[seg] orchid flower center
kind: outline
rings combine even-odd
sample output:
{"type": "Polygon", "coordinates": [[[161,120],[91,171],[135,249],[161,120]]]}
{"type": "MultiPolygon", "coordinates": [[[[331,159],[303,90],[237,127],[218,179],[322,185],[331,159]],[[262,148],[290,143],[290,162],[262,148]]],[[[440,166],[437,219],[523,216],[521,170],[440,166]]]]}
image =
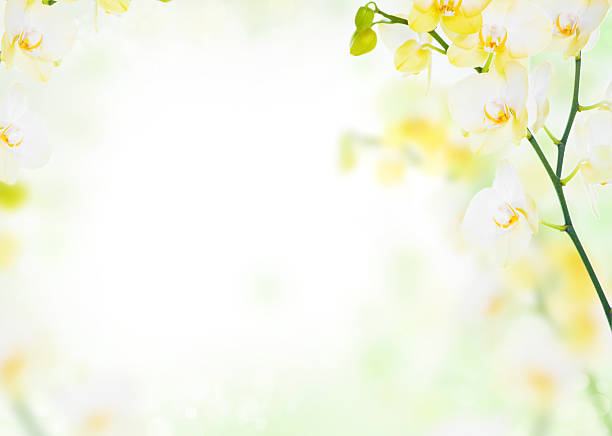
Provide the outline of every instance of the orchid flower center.
{"type": "Polygon", "coordinates": [[[11,124],[6,127],[0,127],[0,140],[6,144],[9,148],[18,147],[24,141],[23,134],[20,128],[11,124]]]}
{"type": "Polygon", "coordinates": [[[511,115],[511,110],[505,102],[501,99],[495,99],[485,104],[484,109],[485,120],[485,124],[489,127],[493,128],[505,123],[510,119],[511,115]]]}
{"type": "Polygon", "coordinates": [[[43,36],[41,32],[34,30],[24,30],[15,38],[17,41],[19,46],[22,50],[30,52],[38,48],[42,45],[43,40],[43,36]]]}
{"type": "Polygon", "coordinates": [[[479,38],[484,50],[489,53],[493,53],[505,45],[507,38],[507,31],[505,27],[501,25],[483,25],[479,33],[479,38]]]}
{"type": "Polygon", "coordinates": [[[505,203],[499,207],[496,214],[493,218],[493,220],[498,227],[503,229],[507,229],[511,227],[519,221],[519,216],[517,210],[515,209],[507,203],[505,203]]]}
{"type": "Polygon", "coordinates": [[[463,0],[438,0],[439,9],[441,14],[444,16],[454,16],[460,7],[463,0]]]}
{"type": "Polygon", "coordinates": [[[574,35],[578,30],[578,17],[575,13],[561,12],[557,17],[554,24],[555,28],[555,32],[557,35],[564,36],[568,37],[574,35]]]}

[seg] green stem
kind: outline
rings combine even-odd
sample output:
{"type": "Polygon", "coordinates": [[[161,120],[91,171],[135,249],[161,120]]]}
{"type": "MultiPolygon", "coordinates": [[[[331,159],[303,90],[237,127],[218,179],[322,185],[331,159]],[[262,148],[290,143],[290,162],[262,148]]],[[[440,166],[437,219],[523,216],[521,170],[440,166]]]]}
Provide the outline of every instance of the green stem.
{"type": "Polygon", "coordinates": [[[13,409],[15,414],[26,433],[31,436],[45,436],[45,433],[40,426],[37,421],[32,412],[28,406],[24,401],[19,399],[15,399],[12,403],[13,409]]]}
{"type": "Polygon", "coordinates": [[[434,30],[433,30],[428,33],[442,46],[445,54],[446,54],[449,47],[448,43],[446,43],[442,37],[434,30]]]}
{"type": "Polygon", "coordinates": [[[484,65],[481,69],[481,73],[487,73],[489,70],[493,57],[493,52],[491,52],[488,56],[488,57],[484,65]]]}
{"type": "Polygon", "coordinates": [[[577,173],[580,170],[581,166],[584,162],[585,161],[580,161],[576,166],[570,175],[562,179],[561,178],[561,182],[562,186],[566,186],[573,178],[577,173]]]}
{"type": "Polygon", "coordinates": [[[444,55],[446,55],[446,52],[444,50],[434,46],[430,44],[424,44],[423,47],[426,47],[436,51],[444,55]]]}
{"type": "Polygon", "coordinates": [[[564,232],[567,230],[567,226],[565,225],[560,225],[549,223],[545,221],[541,221],[541,224],[550,228],[560,231],[564,232]]]}
{"type": "MultiPolygon", "coordinates": [[[[409,25],[409,21],[404,18],[399,17],[391,14],[386,13],[378,8],[377,4],[375,2],[371,2],[366,5],[373,4],[375,8],[375,12],[384,17],[388,19],[393,23],[403,24],[405,25],[409,25]]],[[[446,55],[449,46],[439,34],[434,30],[433,30],[428,33],[441,45],[443,51],[437,50],[446,55]]]]}
{"type": "Polygon", "coordinates": [[[575,69],[574,86],[572,103],[568,119],[564,133],[558,146],[558,153],[556,171],[556,176],[560,179],[562,174],[565,151],[568,139],[577,113],[579,108],[579,91],[580,83],[581,61],[581,52],[575,57],[575,69]]]}
{"type": "Polygon", "coordinates": [[[543,128],[545,132],[546,132],[548,136],[555,145],[559,145],[560,143],[560,142],[552,133],[547,127],[548,126],[544,125],[543,128]]]}
{"type": "Polygon", "coordinates": [[[592,105],[585,106],[579,105],[578,110],[580,112],[587,111],[599,108],[604,106],[609,107],[610,105],[610,101],[604,100],[600,102],[592,105]]]}
{"type": "Polygon", "coordinates": [[[611,308],[609,303],[592,265],[573,226],[571,217],[560,179],[555,173],[550,165],[537,141],[528,129],[528,139],[543,165],[552,183],[560,203],[566,227],[565,231],[569,236],[573,243],[584,265],[595,288],[606,317],[609,327],[612,332],[612,317],[611,308]]]}

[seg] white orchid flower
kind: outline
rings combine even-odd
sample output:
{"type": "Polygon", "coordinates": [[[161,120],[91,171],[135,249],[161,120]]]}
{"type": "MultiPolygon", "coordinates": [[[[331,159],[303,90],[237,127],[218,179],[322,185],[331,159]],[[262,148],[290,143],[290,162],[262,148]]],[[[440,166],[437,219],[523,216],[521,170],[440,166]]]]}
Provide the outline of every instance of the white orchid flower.
{"type": "Polygon", "coordinates": [[[504,70],[505,64],[512,60],[523,60],[544,50],[550,43],[552,36],[552,25],[548,16],[543,8],[526,0],[494,0],[483,12],[483,24],[481,28],[467,36],[459,34],[451,28],[444,26],[445,32],[453,42],[448,51],[448,57],[451,64],[461,67],[471,67],[482,66],[491,55],[495,55],[495,66],[500,72],[504,70]]]}
{"type": "Polygon", "coordinates": [[[496,363],[505,382],[505,388],[509,395],[522,404],[526,403],[535,407],[550,407],[566,395],[572,392],[581,376],[575,363],[560,342],[558,334],[551,329],[550,323],[540,317],[530,315],[519,318],[508,331],[507,335],[503,340],[502,348],[497,358],[500,363],[496,363]]]}
{"type": "Polygon", "coordinates": [[[548,117],[550,109],[550,103],[548,97],[548,90],[552,75],[552,64],[546,62],[539,65],[529,76],[529,89],[527,109],[528,109],[529,125],[531,130],[534,134],[543,127],[548,117]]]}
{"type": "MultiPolygon", "coordinates": [[[[378,28],[380,37],[382,41],[394,55],[394,60],[395,68],[400,72],[409,75],[418,74],[424,70],[428,70],[428,78],[430,75],[432,59],[431,49],[429,45],[432,41],[432,37],[427,33],[416,33],[407,26],[395,24],[379,24],[378,28]]],[[[398,15],[403,18],[407,18],[406,16],[398,15]]]]}
{"type": "Polygon", "coordinates": [[[599,218],[598,203],[598,190],[612,183],[612,111],[605,109],[586,113],[576,125],[575,130],[576,148],[579,159],[580,173],[594,214],[599,218]]]}
{"type": "Polygon", "coordinates": [[[414,0],[409,16],[409,24],[412,29],[417,32],[428,32],[434,30],[441,20],[444,26],[459,34],[470,34],[478,31],[482,25],[482,12],[492,0],[414,0]]]}
{"type": "Polygon", "coordinates": [[[547,11],[552,27],[552,41],[551,48],[563,51],[566,57],[576,56],[582,49],[588,49],[587,44],[592,45],[598,40],[599,33],[598,29],[610,6],[607,0],[533,0],[547,11]]]}
{"type": "Polygon", "coordinates": [[[58,64],[66,53],[70,50],[76,35],[76,25],[74,19],[67,15],[62,7],[56,5],[52,7],[44,5],[40,0],[7,0],[5,16],[5,31],[2,41],[2,51],[1,58],[9,69],[16,66],[36,80],[43,81],[48,80],[53,66],[58,64]]]}
{"type": "Polygon", "coordinates": [[[538,231],[538,215],[535,203],[525,192],[516,172],[507,161],[502,161],[498,166],[495,179],[492,187],[484,189],[477,193],[468,206],[462,225],[462,230],[467,241],[485,250],[493,250],[495,262],[506,266],[517,260],[527,248],[533,235],[538,231]]]}
{"type": "Polygon", "coordinates": [[[526,107],[528,91],[528,81],[527,70],[517,62],[511,62],[506,67],[505,74],[500,74],[495,71],[478,75],[471,75],[461,81],[450,89],[448,99],[450,114],[459,127],[466,131],[473,151],[477,153],[490,153],[498,150],[509,144],[518,145],[527,132],[528,113],[526,107]]]}
{"type": "Polygon", "coordinates": [[[15,182],[21,168],[33,169],[41,167],[48,161],[51,153],[51,148],[47,138],[46,130],[38,117],[27,110],[23,88],[21,85],[14,85],[10,90],[0,109],[0,181],[11,184],[15,182]]]}
{"type": "Polygon", "coordinates": [[[104,377],[73,385],[63,391],[58,392],[57,403],[65,414],[67,427],[72,429],[74,434],[107,436],[123,434],[134,434],[135,396],[136,392],[131,384],[123,380],[112,377],[104,377]]]}

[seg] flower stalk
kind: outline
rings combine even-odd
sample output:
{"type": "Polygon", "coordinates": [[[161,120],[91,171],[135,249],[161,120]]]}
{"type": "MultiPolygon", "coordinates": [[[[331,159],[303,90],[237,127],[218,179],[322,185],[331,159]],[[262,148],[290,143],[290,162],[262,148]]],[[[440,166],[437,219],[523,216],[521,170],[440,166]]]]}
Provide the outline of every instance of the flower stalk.
{"type": "Polygon", "coordinates": [[[24,400],[20,399],[14,399],[12,402],[12,407],[16,417],[27,435],[32,436],[46,436],[46,433],[42,429],[40,425],[29,407],[24,400]]]}

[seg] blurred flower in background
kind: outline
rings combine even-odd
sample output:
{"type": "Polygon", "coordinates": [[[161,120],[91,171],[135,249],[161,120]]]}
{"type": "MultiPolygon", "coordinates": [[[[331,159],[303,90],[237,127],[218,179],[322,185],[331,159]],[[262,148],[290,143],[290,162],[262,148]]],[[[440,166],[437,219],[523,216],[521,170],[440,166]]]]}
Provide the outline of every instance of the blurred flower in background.
{"type": "MultiPolygon", "coordinates": [[[[559,234],[544,231],[527,247],[524,259],[504,270],[490,269],[490,259],[469,252],[458,229],[471,196],[490,184],[496,168],[495,157],[474,158],[468,139],[452,123],[445,103],[455,70],[441,64],[432,51],[415,67],[401,57],[425,48],[412,32],[390,42],[393,53],[375,53],[371,59],[349,59],[347,33],[355,5],[348,1],[255,0],[146,2],[76,1],[60,5],[72,11],[79,27],[78,39],[44,86],[27,78],[29,105],[46,119],[55,153],[48,165],[13,185],[0,184],[0,331],[0,434],[188,436],[206,434],[235,435],[542,435],[612,435],[609,400],[612,394],[609,333],[579,258],[559,234]],[[400,76],[430,68],[432,77],[428,98],[423,95],[427,74],[400,76]],[[96,34],[94,5],[101,13],[96,34]]],[[[548,93],[537,93],[541,113],[550,99],[548,126],[557,131],[566,118],[568,63],[541,55],[535,65],[550,61],[561,77],[552,77],[548,93]]],[[[600,101],[603,92],[587,83],[606,83],[612,34],[604,23],[600,40],[586,58],[585,99],[600,101]]],[[[520,171],[526,192],[538,199],[549,193],[545,176],[524,144],[510,147],[508,160],[520,171]]],[[[575,217],[592,247],[594,259],[606,259],[609,220],[596,221],[587,209],[575,217]]],[[[22,74],[14,69],[5,71],[0,83],[5,91],[22,74]]],[[[567,193],[576,205],[584,197],[583,186],[570,186],[567,193]]],[[[537,204],[544,217],[557,213],[555,204],[537,204]]],[[[609,216],[612,203],[602,195],[600,215],[609,216]]],[[[406,11],[403,2],[389,0],[388,7],[406,11]]],[[[612,282],[602,263],[603,282],[612,282]]]]}

